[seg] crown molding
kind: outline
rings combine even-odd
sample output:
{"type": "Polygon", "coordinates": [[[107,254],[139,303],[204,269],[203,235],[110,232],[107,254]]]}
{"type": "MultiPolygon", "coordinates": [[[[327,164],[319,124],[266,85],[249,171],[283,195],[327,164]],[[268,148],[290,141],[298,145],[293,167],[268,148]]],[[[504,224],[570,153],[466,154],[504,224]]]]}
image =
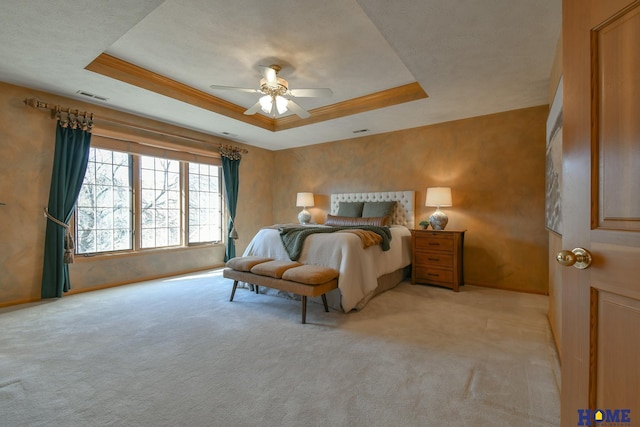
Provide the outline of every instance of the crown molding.
{"type": "Polygon", "coordinates": [[[294,114],[280,118],[270,118],[261,114],[249,115],[244,114],[246,108],[232,103],[108,54],[102,53],[86,66],[85,69],[192,105],[255,126],[274,132],[308,125],[412,101],[429,97],[420,85],[416,82],[318,108],[309,110],[311,116],[303,120],[294,114]]]}

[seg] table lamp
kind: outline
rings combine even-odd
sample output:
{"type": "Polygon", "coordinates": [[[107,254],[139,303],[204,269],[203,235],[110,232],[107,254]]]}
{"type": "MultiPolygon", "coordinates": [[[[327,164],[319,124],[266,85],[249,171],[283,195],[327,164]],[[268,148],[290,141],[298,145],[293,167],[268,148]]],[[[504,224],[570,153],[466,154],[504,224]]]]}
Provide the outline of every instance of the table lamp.
{"type": "Polygon", "coordinates": [[[306,209],[306,207],[310,207],[314,206],[314,198],[313,193],[309,192],[302,192],[298,193],[297,192],[297,196],[296,207],[303,207],[303,209],[298,215],[298,219],[301,224],[309,224],[311,219],[311,215],[306,209]]]}
{"type": "Polygon", "coordinates": [[[434,230],[444,230],[448,222],[448,218],[446,214],[440,210],[440,207],[452,207],[452,202],[451,189],[448,187],[433,187],[427,189],[425,206],[435,206],[436,210],[429,218],[430,224],[434,230]]]}

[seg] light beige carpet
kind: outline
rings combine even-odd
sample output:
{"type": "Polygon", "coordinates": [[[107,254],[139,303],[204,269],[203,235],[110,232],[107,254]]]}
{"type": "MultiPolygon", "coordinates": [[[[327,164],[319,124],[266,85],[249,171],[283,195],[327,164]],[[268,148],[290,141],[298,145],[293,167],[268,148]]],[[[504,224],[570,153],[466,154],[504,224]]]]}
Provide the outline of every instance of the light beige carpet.
{"type": "Polygon", "coordinates": [[[238,289],[233,303],[228,301],[231,285],[217,270],[71,296],[54,301],[0,309],[0,426],[474,426],[559,426],[559,367],[546,316],[548,297],[469,286],[456,293],[446,289],[405,283],[373,299],[360,313],[325,313],[320,304],[309,304],[306,325],[300,324],[300,301],[251,293],[248,289],[238,289]]]}

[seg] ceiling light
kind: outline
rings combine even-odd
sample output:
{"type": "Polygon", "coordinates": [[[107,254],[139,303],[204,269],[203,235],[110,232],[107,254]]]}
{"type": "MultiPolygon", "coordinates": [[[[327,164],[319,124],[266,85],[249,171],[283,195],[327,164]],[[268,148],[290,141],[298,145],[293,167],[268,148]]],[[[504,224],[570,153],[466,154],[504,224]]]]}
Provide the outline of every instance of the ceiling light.
{"type": "Polygon", "coordinates": [[[271,96],[267,95],[265,95],[259,99],[259,102],[261,106],[262,111],[266,113],[266,114],[270,114],[273,106],[273,101],[271,96]]]}
{"type": "Polygon", "coordinates": [[[281,96],[276,96],[275,98],[276,106],[278,113],[282,115],[283,114],[287,111],[287,107],[288,101],[287,99],[281,96]]]}
{"type": "Polygon", "coordinates": [[[279,95],[274,96],[272,95],[265,95],[259,99],[262,111],[267,114],[271,114],[273,110],[274,104],[274,100],[277,112],[281,115],[287,112],[287,108],[289,100],[279,95]]]}

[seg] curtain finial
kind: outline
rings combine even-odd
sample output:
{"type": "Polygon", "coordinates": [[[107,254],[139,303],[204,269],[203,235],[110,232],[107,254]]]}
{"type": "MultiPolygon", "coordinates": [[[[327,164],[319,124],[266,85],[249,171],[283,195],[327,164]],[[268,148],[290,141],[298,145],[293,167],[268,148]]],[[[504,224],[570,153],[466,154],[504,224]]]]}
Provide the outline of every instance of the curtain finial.
{"type": "Polygon", "coordinates": [[[237,147],[226,145],[221,145],[219,148],[219,152],[221,156],[228,158],[232,160],[241,160],[242,158],[242,153],[247,151],[237,147]]]}

